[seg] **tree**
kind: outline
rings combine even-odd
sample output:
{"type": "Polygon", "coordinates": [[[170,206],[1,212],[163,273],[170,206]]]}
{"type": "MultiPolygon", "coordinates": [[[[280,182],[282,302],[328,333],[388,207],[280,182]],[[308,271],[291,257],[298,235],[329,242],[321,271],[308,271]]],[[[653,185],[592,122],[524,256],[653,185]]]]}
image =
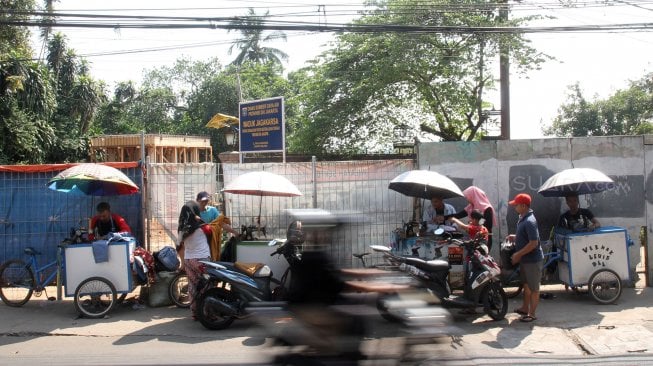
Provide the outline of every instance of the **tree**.
{"type": "MultiPolygon", "coordinates": [[[[483,125],[482,110],[487,107],[483,102],[483,93],[494,86],[493,64],[488,61],[498,59],[499,42],[508,42],[514,71],[525,72],[540,65],[547,57],[532,49],[520,34],[418,33],[394,31],[387,26],[384,32],[344,34],[338,37],[335,47],[319,57],[314,65],[291,77],[303,83],[295,86],[301,96],[300,115],[292,124],[297,130],[291,139],[293,149],[298,152],[308,152],[316,147],[322,152],[351,152],[388,151],[395,127],[410,127],[414,135],[449,141],[478,139],[482,134],[480,129],[483,125]]],[[[371,25],[431,25],[461,27],[477,26],[482,27],[517,25],[526,20],[514,19],[507,24],[498,16],[498,9],[491,3],[475,0],[466,1],[472,11],[462,11],[445,1],[390,0],[379,4],[379,8],[364,15],[357,23],[371,25]]]]}
{"type": "Polygon", "coordinates": [[[561,106],[551,126],[543,128],[543,134],[561,137],[600,136],[619,135],[639,135],[653,132],[653,73],[649,73],[639,80],[629,82],[628,88],[616,92],[605,100],[597,99],[589,100],[583,95],[580,85],[577,83],[569,87],[568,102],[561,106]]]}
{"type": "Polygon", "coordinates": [[[91,128],[97,112],[101,105],[106,99],[103,83],[94,80],[88,73],[89,68],[86,61],[77,56],[73,49],[68,48],[66,38],[62,33],[56,33],[48,40],[48,52],[46,56],[47,65],[55,83],[55,90],[58,103],[56,111],[52,117],[51,122],[55,129],[56,139],[48,152],[47,158],[48,162],[63,162],[87,160],[88,151],[88,133],[91,128]]]}
{"type": "MultiPolygon", "coordinates": [[[[32,50],[29,41],[30,34],[26,27],[19,27],[0,25],[0,164],[31,163],[41,163],[46,162],[47,149],[54,143],[54,129],[48,121],[56,109],[56,98],[48,70],[43,65],[31,60],[32,50]]],[[[0,20],[27,20],[28,16],[25,12],[34,11],[34,1],[24,0],[0,0],[1,15],[0,20]]]]}
{"type": "MultiPolygon", "coordinates": [[[[30,33],[26,27],[20,27],[10,26],[0,23],[0,59],[4,59],[7,54],[12,53],[20,54],[26,56],[31,56],[30,33]]],[[[35,4],[33,0],[0,0],[0,9],[3,9],[0,13],[0,21],[12,21],[21,20],[25,21],[29,20],[29,15],[26,13],[34,10],[35,4]]]]}
{"type": "Polygon", "coordinates": [[[283,61],[288,60],[288,55],[279,49],[264,46],[263,43],[278,39],[287,40],[285,33],[277,31],[265,34],[263,30],[259,28],[269,16],[269,10],[263,15],[257,15],[253,8],[248,8],[248,14],[244,17],[238,17],[229,23],[231,25],[237,27],[242,35],[241,39],[235,41],[229,48],[228,52],[231,56],[234,48],[241,50],[232,64],[239,66],[248,61],[253,63],[264,64],[272,62],[281,66],[283,61]]]}

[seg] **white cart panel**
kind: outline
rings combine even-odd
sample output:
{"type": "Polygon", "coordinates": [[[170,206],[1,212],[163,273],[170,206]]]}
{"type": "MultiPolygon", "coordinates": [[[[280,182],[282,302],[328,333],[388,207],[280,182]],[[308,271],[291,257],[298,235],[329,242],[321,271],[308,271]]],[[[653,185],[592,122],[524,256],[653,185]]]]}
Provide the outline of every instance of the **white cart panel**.
{"type": "Polygon", "coordinates": [[[582,285],[587,284],[592,274],[602,268],[614,270],[623,281],[630,281],[628,245],[628,239],[626,230],[618,227],[603,227],[591,232],[560,234],[556,234],[556,246],[564,251],[562,260],[559,264],[560,281],[572,285],[582,285]]]}
{"type": "Polygon", "coordinates": [[[134,249],[134,241],[123,241],[119,242],[111,242],[108,246],[108,262],[95,263],[91,244],[76,244],[66,247],[64,252],[65,262],[65,281],[64,283],[66,296],[74,296],[75,291],[80,283],[88,278],[97,276],[107,278],[115,287],[117,292],[131,292],[132,286],[130,255],[134,249]]]}

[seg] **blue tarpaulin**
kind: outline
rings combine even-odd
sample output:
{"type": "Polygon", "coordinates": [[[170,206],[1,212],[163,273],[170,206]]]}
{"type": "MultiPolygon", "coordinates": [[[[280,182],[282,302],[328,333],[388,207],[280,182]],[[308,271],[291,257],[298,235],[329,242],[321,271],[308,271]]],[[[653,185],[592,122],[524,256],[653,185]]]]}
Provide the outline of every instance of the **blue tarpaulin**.
{"type": "MultiPolygon", "coordinates": [[[[71,228],[88,227],[89,219],[96,214],[96,207],[99,202],[106,201],[111,205],[111,210],[125,218],[138,242],[142,243],[143,238],[141,193],[124,196],[91,197],[54,191],[47,188],[48,181],[61,171],[75,164],[55,164],[57,165],[0,166],[0,263],[13,258],[25,258],[23,252],[26,247],[32,247],[43,254],[37,258],[40,263],[47,263],[56,260],[56,246],[69,236],[71,228]]],[[[120,170],[142,189],[142,172],[140,163],[135,162],[127,163],[105,163],[120,170]]]]}

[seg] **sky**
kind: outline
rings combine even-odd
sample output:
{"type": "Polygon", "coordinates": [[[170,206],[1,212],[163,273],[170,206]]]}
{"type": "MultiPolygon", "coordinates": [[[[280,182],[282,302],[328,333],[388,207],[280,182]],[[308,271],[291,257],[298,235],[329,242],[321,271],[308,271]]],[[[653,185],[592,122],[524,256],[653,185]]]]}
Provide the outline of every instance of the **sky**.
{"type": "MultiPolygon", "coordinates": [[[[565,102],[569,86],[578,82],[587,97],[606,98],[616,91],[627,87],[629,80],[636,80],[653,71],[653,27],[650,31],[606,32],[567,32],[527,34],[533,46],[557,60],[546,62],[540,70],[530,72],[526,77],[511,73],[510,93],[511,97],[511,139],[530,139],[542,137],[541,125],[550,125],[561,104],[565,102]]],[[[240,33],[217,29],[160,30],[57,28],[68,36],[69,46],[91,63],[91,75],[106,82],[111,89],[116,82],[130,80],[140,82],[144,70],[171,65],[181,56],[201,60],[216,56],[225,64],[231,62],[238,52],[228,55],[229,46],[240,33]],[[138,52],[153,49],[157,51],[138,52]]],[[[275,19],[326,24],[346,23],[356,16],[356,12],[363,9],[363,0],[297,0],[285,2],[278,0],[237,0],[135,1],[115,0],[111,2],[91,0],[61,0],[55,3],[56,11],[102,14],[138,15],[193,16],[211,17],[245,15],[248,7],[254,7],[258,15],[268,10],[275,19]]],[[[635,23],[653,23],[653,0],[633,0],[613,2],[610,6],[591,0],[573,9],[563,9],[556,0],[524,0],[511,13],[511,18],[535,14],[556,18],[533,22],[532,26],[576,26],[635,23]]],[[[297,69],[326,49],[327,43],[335,37],[330,33],[286,32],[288,40],[268,44],[286,52],[290,58],[285,67],[287,71],[297,69]]],[[[487,94],[486,99],[500,109],[499,93],[487,94]]],[[[37,53],[43,46],[35,42],[37,53]]]]}

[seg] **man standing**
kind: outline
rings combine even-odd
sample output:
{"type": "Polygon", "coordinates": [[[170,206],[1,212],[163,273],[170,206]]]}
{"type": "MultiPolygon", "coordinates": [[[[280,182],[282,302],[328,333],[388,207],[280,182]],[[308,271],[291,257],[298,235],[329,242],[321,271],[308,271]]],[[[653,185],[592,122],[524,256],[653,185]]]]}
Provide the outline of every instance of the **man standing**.
{"type": "Polygon", "coordinates": [[[508,237],[509,240],[515,242],[515,252],[512,256],[512,264],[520,263],[520,275],[524,288],[523,304],[520,308],[515,309],[515,312],[522,315],[519,321],[526,322],[531,322],[536,320],[536,310],[539,303],[540,283],[543,267],[543,252],[540,243],[537,221],[531,208],[531,198],[529,194],[521,193],[516,195],[514,199],[508,203],[514,207],[519,216],[516,233],[508,237]]]}
{"type": "Polygon", "coordinates": [[[196,200],[199,206],[200,210],[200,216],[202,220],[206,223],[210,223],[219,217],[219,212],[217,208],[208,204],[210,200],[210,195],[205,190],[197,194],[196,200]]]}

